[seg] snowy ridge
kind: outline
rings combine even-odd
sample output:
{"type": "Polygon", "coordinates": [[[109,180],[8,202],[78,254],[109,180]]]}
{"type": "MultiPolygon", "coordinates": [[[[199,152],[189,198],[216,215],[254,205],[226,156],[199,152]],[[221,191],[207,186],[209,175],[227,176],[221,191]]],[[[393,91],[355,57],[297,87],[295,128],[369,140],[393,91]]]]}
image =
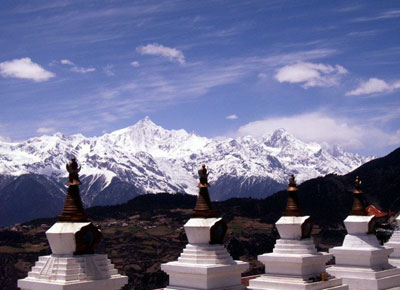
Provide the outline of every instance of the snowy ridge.
{"type": "Polygon", "coordinates": [[[18,176],[25,173],[33,173],[45,175],[59,181],[66,177],[65,165],[71,155],[75,155],[82,166],[81,176],[87,182],[82,194],[85,204],[90,205],[98,192],[110,186],[114,177],[133,185],[141,192],[184,192],[192,194],[197,193],[197,169],[204,162],[210,170],[210,183],[217,182],[220,177],[238,178],[241,184],[249,185],[267,178],[275,181],[279,184],[285,184],[289,174],[295,173],[299,182],[330,173],[345,174],[373,158],[347,153],[337,147],[326,149],[321,144],[301,142],[283,129],[276,130],[273,134],[258,138],[248,136],[219,141],[187,133],[185,130],[167,130],[155,124],[147,117],[134,125],[99,137],[87,138],[80,134],[68,136],[59,133],[33,138],[20,143],[0,142],[0,174],[18,176]],[[96,188],[91,188],[94,183],[96,188]]]}

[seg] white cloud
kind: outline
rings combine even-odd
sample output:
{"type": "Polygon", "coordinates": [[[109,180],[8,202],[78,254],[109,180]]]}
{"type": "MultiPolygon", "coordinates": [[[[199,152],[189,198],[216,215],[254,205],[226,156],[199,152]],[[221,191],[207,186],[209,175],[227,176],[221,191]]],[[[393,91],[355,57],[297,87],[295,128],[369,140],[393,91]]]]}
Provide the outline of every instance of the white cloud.
{"type": "Polygon", "coordinates": [[[238,119],[238,116],[235,114],[230,115],[226,116],[226,119],[230,120],[234,120],[238,119]]]}
{"type": "Polygon", "coordinates": [[[42,134],[46,134],[51,133],[55,131],[55,129],[51,127],[41,127],[37,129],[36,132],[42,134]]]}
{"type": "Polygon", "coordinates": [[[79,73],[85,74],[88,73],[93,72],[97,69],[91,67],[89,68],[79,67],[75,66],[70,69],[70,70],[74,72],[79,73]]]}
{"type": "Polygon", "coordinates": [[[46,70],[38,64],[33,62],[30,58],[23,58],[19,59],[15,59],[10,61],[0,62],[0,74],[4,77],[11,77],[25,79],[29,79],[38,82],[46,81],[51,78],[55,76],[55,74],[51,72],[46,70]]]}
{"type": "Polygon", "coordinates": [[[64,60],[60,60],[60,63],[65,65],[69,65],[73,66],[75,64],[73,62],[67,59],[62,59],[64,60]]]}
{"type": "Polygon", "coordinates": [[[302,83],[303,88],[316,87],[328,87],[333,86],[337,84],[340,76],[347,73],[347,71],[344,67],[339,65],[333,66],[325,64],[318,63],[302,62],[298,63],[284,66],[278,70],[275,76],[275,79],[282,83],[282,82],[297,83],[302,83]]]}
{"type": "Polygon", "coordinates": [[[181,64],[185,64],[185,58],[183,52],[175,48],[168,47],[155,43],[153,44],[149,44],[145,46],[141,46],[136,48],[137,51],[143,55],[156,55],[165,57],[172,61],[175,61],[181,64]]]}
{"type": "Polygon", "coordinates": [[[359,95],[369,94],[380,93],[388,93],[400,88],[400,81],[397,81],[390,84],[388,83],[383,80],[376,78],[370,78],[369,80],[360,84],[359,87],[346,93],[346,95],[350,96],[359,95]]]}
{"type": "Polygon", "coordinates": [[[139,67],[140,65],[141,64],[137,61],[133,61],[129,64],[134,67],[139,67]]]}
{"type": "Polygon", "coordinates": [[[273,132],[279,128],[283,128],[301,140],[308,142],[326,143],[332,145],[338,145],[344,148],[349,149],[373,148],[382,148],[388,145],[394,145],[400,143],[400,132],[396,135],[383,131],[379,128],[364,124],[360,125],[350,120],[330,116],[322,112],[314,112],[285,117],[280,117],[272,118],[251,122],[239,128],[236,135],[240,136],[251,135],[257,137],[264,136],[273,132]]]}

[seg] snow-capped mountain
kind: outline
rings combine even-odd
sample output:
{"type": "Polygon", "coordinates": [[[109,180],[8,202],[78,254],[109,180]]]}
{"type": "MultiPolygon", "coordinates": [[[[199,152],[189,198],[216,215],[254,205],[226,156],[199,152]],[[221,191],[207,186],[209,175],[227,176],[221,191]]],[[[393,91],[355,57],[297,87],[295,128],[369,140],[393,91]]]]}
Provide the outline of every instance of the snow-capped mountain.
{"type": "Polygon", "coordinates": [[[86,138],[82,134],[66,136],[60,133],[33,138],[19,143],[0,142],[0,175],[10,176],[7,181],[24,174],[33,174],[42,175],[60,184],[61,190],[67,174],[65,165],[73,154],[82,165],[81,176],[84,183],[81,187],[83,201],[86,205],[109,204],[121,203],[137,194],[161,192],[185,192],[194,195],[197,191],[197,170],[203,163],[207,164],[210,174],[211,192],[215,200],[238,196],[265,197],[285,187],[289,174],[294,173],[299,182],[330,173],[345,174],[372,158],[347,153],[339,148],[327,150],[317,143],[306,143],[297,139],[283,129],[276,130],[273,134],[258,138],[248,136],[234,139],[219,140],[202,137],[184,130],[167,130],[155,124],[147,117],[134,125],[99,137],[86,138]],[[132,194],[123,194],[124,189],[132,194]]]}

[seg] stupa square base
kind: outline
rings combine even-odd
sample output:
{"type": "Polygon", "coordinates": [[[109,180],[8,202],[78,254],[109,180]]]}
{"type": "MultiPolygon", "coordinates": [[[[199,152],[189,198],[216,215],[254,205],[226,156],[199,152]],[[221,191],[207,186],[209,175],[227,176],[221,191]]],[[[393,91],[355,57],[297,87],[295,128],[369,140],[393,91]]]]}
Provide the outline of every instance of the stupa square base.
{"type": "Polygon", "coordinates": [[[288,239],[280,239],[276,241],[275,247],[272,253],[265,254],[258,256],[258,260],[264,264],[265,264],[265,274],[275,276],[301,277],[304,281],[310,278],[318,276],[325,271],[325,265],[332,257],[332,255],[324,253],[318,253],[311,239],[296,240],[288,239]]]}
{"type": "Polygon", "coordinates": [[[162,265],[161,269],[169,275],[169,285],[166,289],[212,289],[216,290],[223,289],[246,289],[241,283],[241,273],[248,269],[248,263],[239,261],[235,261],[231,264],[192,264],[184,263],[177,261],[179,262],[172,262],[162,265]]]}
{"type": "Polygon", "coordinates": [[[307,255],[307,254],[300,255],[290,254],[278,254],[273,253],[269,254],[265,254],[258,257],[258,260],[266,265],[266,269],[265,270],[266,274],[277,275],[289,275],[300,276],[305,280],[309,278],[314,277],[316,273],[321,273],[325,272],[325,264],[333,256],[326,254],[319,253],[307,255]]]}
{"type": "Polygon", "coordinates": [[[333,276],[342,278],[344,284],[348,284],[350,289],[359,290],[371,290],[390,289],[394,288],[399,290],[400,284],[400,268],[394,268],[382,270],[375,270],[368,268],[364,267],[344,266],[333,266],[328,268],[327,267],[327,272],[333,276]]]}
{"type": "Polygon", "coordinates": [[[350,248],[340,247],[330,248],[329,253],[335,255],[336,265],[352,265],[357,267],[362,266],[381,270],[391,268],[388,262],[388,258],[393,249],[390,248],[386,249],[382,247],[378,248],[356,248],[358,247],[350,248]]]}
{"type": "Polygon", "coordinates": [[[300,277],[291,276],[267,275],[262,276],[249,281],[249,285],[247,289],[252,290],[264,290],[268,289],[273,290],[320,290],[324,289],[335,290],[349,290],[348,286],[342,284],[342,279],[334,278],[327,280],[328,281],[309,282],[300,277]]]}

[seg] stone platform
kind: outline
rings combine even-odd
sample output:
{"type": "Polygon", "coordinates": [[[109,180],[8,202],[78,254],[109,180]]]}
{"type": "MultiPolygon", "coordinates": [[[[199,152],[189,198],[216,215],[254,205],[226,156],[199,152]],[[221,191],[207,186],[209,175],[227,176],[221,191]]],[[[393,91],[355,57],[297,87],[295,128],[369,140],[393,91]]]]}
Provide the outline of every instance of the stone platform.
{"type": "Polygon", "coordinates": [[[381,289],[400,289],[400,286],[398,286],[399,280],[400,269],[396,268],[387,269],[383,270],[376,270],[359,267],[334,266],[327,269],[329,273],[338,277],[342,277],[343,282],[350,286],[350,289],[358,290],[381,289]]]}
{"type": "Polygon", "coordinates": [[[304,281],[302,278],[297,277],[279,276],[264,275],[254,280],[250,280],[250,285],[252,286],[247,289],[258,290],[263,290],[267,289],[276,290],[284,289],[299,290],[319,290],[323,289],[332,290],[348,290],[348,285],[342,285],[342,280],[338,278],[331,279],[327,281],[311,282],[304,281]]]}
{"type": "Polygon", "coordinates": [[[28,289],[33,290],[80,290],[84,289],[93,290],[99,290],[103,289],[112,290],[117,290],[122,288],[128,281],[128,277],[119,275],[114,267],[106,255],[82,255],[78,256],[68,255],[57,255],[53,254],[48,256],[41,256],[26,278],[18,281],[18,287],[22,290],[28,289]]]}

